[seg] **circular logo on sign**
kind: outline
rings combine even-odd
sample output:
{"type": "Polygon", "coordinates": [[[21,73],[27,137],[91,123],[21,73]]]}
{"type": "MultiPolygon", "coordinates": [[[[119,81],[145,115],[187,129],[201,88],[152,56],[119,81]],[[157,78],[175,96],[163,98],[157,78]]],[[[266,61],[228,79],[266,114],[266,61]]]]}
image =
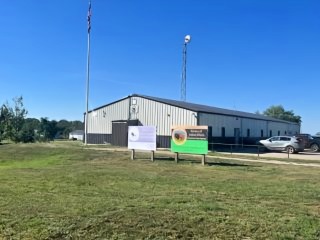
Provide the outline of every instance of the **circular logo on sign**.
{"type": "Polygon", "coordinates": [[[174,131],[173,129],[172,136],[172,140],[173,140],[175,144],[180,145],[184,144],[186,142],[187,138],[187,132],[183,129],[175,129],[174,131]]]}
{"type": "Polygon", "coordinates": [[[132,141],[137,141],[139,138],[139,129],[135,127],[131,127],[129,133],[129,139],[132,141]]]}

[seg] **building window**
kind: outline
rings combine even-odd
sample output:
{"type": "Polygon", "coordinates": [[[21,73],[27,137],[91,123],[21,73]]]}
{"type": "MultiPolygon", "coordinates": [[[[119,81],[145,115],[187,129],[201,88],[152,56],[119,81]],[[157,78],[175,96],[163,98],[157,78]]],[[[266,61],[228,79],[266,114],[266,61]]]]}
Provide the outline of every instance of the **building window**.
{"type": "Polygon", "coordinates": [[[250,137],[250,129],[247,129],[247,137],[250,137]]]}
{"type": "Polygon", "coordinates": [[[287,135],[287,131],[285,131],[285,135],[287,135]]]}
{"type": "Polygon", "coordinates": [[[269,133],[269,137],[272,137],[272,130],[270,130],[269,133]]]}
{"type": "Polygon", "coordinates": [[[280,136],[280,129],[278,132],[278,136],[280,136]]]}
{"type": "Polygon", "coordinates": [[[240,136],[240,128],[234,128],[234,136],[237,140],[240,136]]]}
{"type": "Polygon", "coordinates": [[[221,130],[221,137],[225,137],[225,127],[222,127],[221,130]]]}
{"type": "Polygon", "coordinates": [[[264,133],[262,129],[261,131],[261,134],[260,134],[262,138],[264,135],[264,133]]]}

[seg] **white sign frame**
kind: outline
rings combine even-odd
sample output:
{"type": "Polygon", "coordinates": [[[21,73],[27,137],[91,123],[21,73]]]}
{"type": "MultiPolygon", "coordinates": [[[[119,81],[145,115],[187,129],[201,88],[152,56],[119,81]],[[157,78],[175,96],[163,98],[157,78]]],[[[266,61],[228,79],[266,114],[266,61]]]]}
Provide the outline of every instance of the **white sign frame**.
{"type": "Polygon", "coordinates": [[[156,127],[154,126],[129,126],[128,129],[128,149],[143,150],[152,151],[156,151],[156,127]]]}

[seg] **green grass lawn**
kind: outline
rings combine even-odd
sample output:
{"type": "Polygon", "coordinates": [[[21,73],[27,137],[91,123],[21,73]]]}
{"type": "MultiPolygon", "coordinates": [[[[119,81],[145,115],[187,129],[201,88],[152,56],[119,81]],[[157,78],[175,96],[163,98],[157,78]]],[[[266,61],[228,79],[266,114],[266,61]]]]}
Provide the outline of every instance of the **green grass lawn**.
{"type": "Polygon", "coordinates": [[[47,144],[8,144],[0,145],[0,239],[320,239],[320,168],[272,165],[257,163],[245,163],[229,160],[212,160],[204,167],[197,161],[186,159],[176,164],[173,159],[164,156],[154,162],[148,160],[149,154],[138,153],[139,160],[131,161],[129,152],[115,152],[103,150],[84,149],[78,142],[60,142],[47,144]]]}

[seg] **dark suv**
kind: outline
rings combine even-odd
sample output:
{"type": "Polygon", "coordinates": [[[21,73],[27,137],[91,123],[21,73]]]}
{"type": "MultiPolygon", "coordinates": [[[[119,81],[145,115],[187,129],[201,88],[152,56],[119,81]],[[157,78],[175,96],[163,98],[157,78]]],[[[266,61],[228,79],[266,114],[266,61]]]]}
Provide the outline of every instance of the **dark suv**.
{"type": "Polygon", "coordinates": [[[316,152],[320,151],[320,139],[317,137],[313,137],[309,134],[296,134],[295,136],[299,138],[303,141],[304,145],[304,147],[309,149],[314,152],[316,152]]]}

